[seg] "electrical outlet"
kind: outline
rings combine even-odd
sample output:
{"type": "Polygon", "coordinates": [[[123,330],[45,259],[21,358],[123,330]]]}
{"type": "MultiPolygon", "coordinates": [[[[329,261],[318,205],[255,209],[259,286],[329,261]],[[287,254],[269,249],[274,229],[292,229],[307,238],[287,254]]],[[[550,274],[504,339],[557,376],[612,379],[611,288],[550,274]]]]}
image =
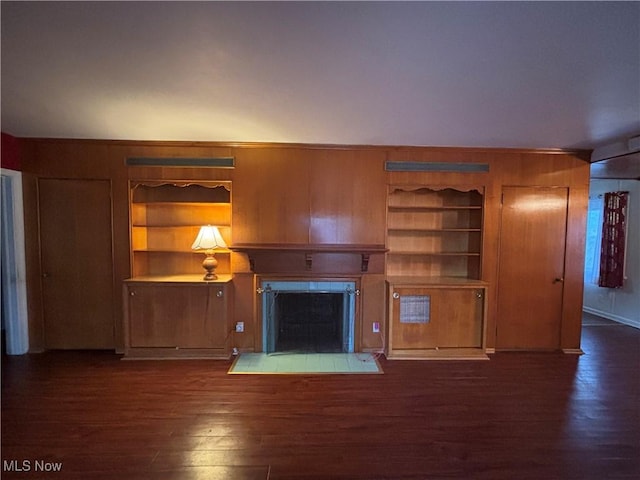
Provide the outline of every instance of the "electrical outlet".
{"type": "Polygon", "coordinates": [[[244,322],[237,322],[235,327],[235,331],[238,333],[243,333],[244,331],[244,322]]]}
{"type": "Polygon", "coordinates": [[[373,333],[379,333],[380,331],[380,326],[379,322],[373,322],[373,326],[372,327],[373,333]]]}

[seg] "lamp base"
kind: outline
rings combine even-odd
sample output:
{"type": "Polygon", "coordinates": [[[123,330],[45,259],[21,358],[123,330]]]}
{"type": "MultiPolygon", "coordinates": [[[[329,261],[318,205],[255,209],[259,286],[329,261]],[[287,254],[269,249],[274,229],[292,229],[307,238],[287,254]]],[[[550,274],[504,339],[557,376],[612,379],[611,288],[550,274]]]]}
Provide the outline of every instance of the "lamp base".
{"type": "Polygon", "coordinates": [[[214,271],[218,264],[218,262],[213,253],[207,253],[205,259],[202,264],[203,268],[206,270],[206,274],[204,275],[203,280],[210,281],[214,280],[218,278],[214,271]]]}

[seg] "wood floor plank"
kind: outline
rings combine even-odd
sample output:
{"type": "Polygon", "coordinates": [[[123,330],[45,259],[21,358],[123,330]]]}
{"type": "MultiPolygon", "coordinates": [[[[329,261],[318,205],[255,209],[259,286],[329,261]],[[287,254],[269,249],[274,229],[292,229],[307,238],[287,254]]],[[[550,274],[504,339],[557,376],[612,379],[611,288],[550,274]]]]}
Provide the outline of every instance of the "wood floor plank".
{"type": "Polygon", "coordinates": [[[541,353],[505,353],[492,355],[489,362],[380,360],[384,375],[333,375],[311,376],[227,375],[229,362],[209,360],[122,362],[119,356],[106,352],[53,352],[2,359],[2,479],[27,479],[36,478],[147,480],[232,479],[246,480],[381,479],[407,480],[442,479],[489,479],[627,480],[640,478],[640,331],[625,325],[597,325],[583,328],[583,356],[541,353]],[[34,471],[35,461],[60,463],[64,477],[34,471]],[[29,472],[15,470],[26,460],[32,468],[29,472]]]}

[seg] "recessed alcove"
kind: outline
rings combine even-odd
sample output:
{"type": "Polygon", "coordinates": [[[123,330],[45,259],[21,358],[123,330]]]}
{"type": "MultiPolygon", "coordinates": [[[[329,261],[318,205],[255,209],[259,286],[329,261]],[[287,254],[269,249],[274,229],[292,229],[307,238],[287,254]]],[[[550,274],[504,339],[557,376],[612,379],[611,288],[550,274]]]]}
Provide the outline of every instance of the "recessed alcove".
{"type": "Polygon", "coordinates": [[[355,297],[357,293],[355,281],[273,280],[265,279],[261,281],[262,303],[262,313],[263,349],[266,353],[293,352],[335,353],[340,352],[350,353],[354,351],[355,297]]]}

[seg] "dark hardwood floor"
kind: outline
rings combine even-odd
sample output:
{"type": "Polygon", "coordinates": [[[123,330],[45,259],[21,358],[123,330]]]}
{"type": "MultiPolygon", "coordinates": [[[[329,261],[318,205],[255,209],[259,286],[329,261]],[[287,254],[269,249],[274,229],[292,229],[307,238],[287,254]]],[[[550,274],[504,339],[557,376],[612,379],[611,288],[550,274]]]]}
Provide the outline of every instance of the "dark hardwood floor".
{"type": "Polygon", "coordinates": [[[488,361],[381,361],[385,375],[267,376],[227,375],[228,361],[120,361],[120,357],[110,353],[58,352],[17,357],[2,357],[2,478],[79,480],[238,479],[536,479],[640,479],[640,331],[623,325],[584,327],[583,356],[527,353],[497,353],[488,361]],[[55,467],[58,462],[62,472],[35,471],[55,467]]]}

